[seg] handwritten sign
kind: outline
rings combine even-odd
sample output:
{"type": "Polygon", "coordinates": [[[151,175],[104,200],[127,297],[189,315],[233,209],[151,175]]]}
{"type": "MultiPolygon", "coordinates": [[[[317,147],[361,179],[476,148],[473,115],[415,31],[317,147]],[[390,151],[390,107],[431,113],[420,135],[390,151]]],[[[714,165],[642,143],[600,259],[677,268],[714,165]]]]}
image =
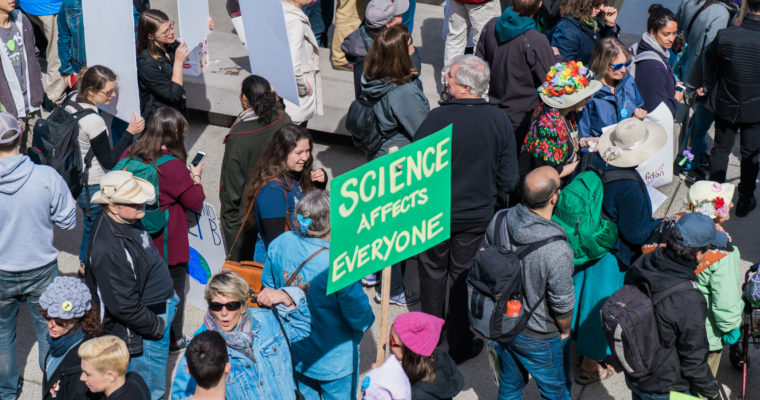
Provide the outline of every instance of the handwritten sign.
{"type": "Polygon", "coordinates": [[[186,299],[202,309],[207,309],[207,304],[204,297],[205,285],[213,275],[220,272],[225,259],[225,252],[222,240],[222,232],[216,211],[210,203],[204,203],[200,213],[189,211],[188,216],[189,227],[188,234],[190,249],[190,259],[188,265],[189,285],[186,299]]]}
{"type": "Polygon", "coordinates": [[[331,202],[331,235],[330,268],[327,290],[328,295],[343,288],[367,275],[415,255],[450,237],[451,175],[451,125],[437,133],[407,146],[395,152],[374,160],[332,180],[330,184],[331,202]]]}

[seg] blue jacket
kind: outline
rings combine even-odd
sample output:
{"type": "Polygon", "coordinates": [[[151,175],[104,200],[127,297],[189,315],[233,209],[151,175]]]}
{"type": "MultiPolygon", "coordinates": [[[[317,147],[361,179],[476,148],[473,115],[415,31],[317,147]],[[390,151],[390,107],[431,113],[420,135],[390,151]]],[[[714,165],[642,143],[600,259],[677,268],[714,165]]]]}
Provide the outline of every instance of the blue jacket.
{"type": "Polygon", "coordinates": [[[637,88],[634,79],[630,74],[626,74],[617,85],[613,94],[610,88],[605,85],[590,98],[588,103],[585,107],[580,116],[578,124],[580,137],[599,137],[602,133],[602,128],[617,123],[626,118],[632,117],[636,108],[643,108],[644,104],[644,100],[637,88]]]}
{"type": "MultiPolygon", "coordinates": [[[[375,319],[366,294],[357,282],[326,297],[329,268],[329,251],[324,251],[305,264],[292,284],[301,287],[306,294],[307,302],[312,318],[311,335],[293,345],[294,360],[297,372],[313,379],[323,381],[335,380],[353,373],[357,381],[359,372],[359,346],[364,332],[371,327],[375,319]]],[[[287,280],[303,261],[321,248],[325,247],[329,248],[329,242],[321,239],[304,237],[293,231],[288,231],[279,236],[270,244],[262,277],[263,287],[282,288],[287,280]]]]}
{"type": "Polygon", "coordinates": [[[596,43],[601,39],[607,37],[617,37],[619,29],[617,26],[612,28],[600,23],[600,30],[594,34],[591,28],[581,23],[574,18],[566,16],[562,18],[552,31],[551,36],[551,45],[558,48],[562,58],[565,62],[572,61],[581,61],[588,66],[590,62],[593,49],[596,43]]]}
{"type": "Polygon", "coordinates": [[[61,0],[19,0],[17,2],[22,10],[29,15],[42,16],[55,15],[61,7],[61,0]]]}
{"type": "MultiPolygon", "coordinates": [[[[58,27],[58,56],[61,62],[60,73],[64,76],[79,72],[83,67],[87,65],[86,58],[86,53],[81,0],[63,0],[60,7],[57,17],[58,27]]],[[[136,28],[140,13],[133,7],[134,19],[136,28]]]]}
{"type": "MultiPolygon", "coordinates": [[[[281,329],[271,310],[262,308],[249,308],[248,313],[253,322],[252,330],[255,334],[255,339],[252,347],[256,360],[252,360],[242,353],[229,347],[227,348],[232,370],[226,379],[225,399],[230,400],[257,400],[261,399],[276,400],[293,398],[295,389],[292,373],[290,353],[281,329]]],[[[310,316],[305,295],[300,289],[293,287],[284,289],[296,305],[296,309],[291,310],[279,304],[277,309],[291,343],[301,340],[310,333],[310,316]]],[[[171,400],[180,400],[193,394],[197,384],[187,369],[187,359],[183,356],[178,365],[171,392],[171,400]]],[[[195,334],[205,331],[205,324],[195,334]]]]}

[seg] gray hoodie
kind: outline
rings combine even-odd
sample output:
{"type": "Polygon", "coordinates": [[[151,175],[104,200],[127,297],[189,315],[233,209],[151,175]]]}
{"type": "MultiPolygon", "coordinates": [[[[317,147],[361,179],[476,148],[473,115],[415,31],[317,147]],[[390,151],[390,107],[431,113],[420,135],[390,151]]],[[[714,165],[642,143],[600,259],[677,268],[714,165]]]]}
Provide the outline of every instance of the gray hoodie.
{"type": "MultiPolygon", "coordinates": [[[[566,240],[559,240],[547,244],[527,255],[523,260],[523,279],[524,301],[522,305],[527,312],[545,296],[544,302],[538,307],[529,320],[525,329],[521,334],[532,338],[545,339],[559,335],[559,330],[554,319],[563,319],[571,317],[574,306],[574,290],[572,276],[574,271],[573,260],[573,252],[566,240]]],[[[544,218],[533,212],[522,204],[518,205],[508,210],[506,220],[508,232],[509,246],[527,245],[554,236],[568,237],[563,228],[555,222],[544,218]]],[[[493,230],[493,219],[488,229],[493,230]]]]}
{"type": "Polygon", "coordinates": [[[34,164],[26,155],[19,155],[0,159],[0,225],[0,271],[17,273],[32,270],[49,264],[56,260],[58,252],[53,244],[53,225],[63,229],[70,230],[74,228],[76,223],[76,207],[70,191],[64,180],[53,168],[34,164]]]}

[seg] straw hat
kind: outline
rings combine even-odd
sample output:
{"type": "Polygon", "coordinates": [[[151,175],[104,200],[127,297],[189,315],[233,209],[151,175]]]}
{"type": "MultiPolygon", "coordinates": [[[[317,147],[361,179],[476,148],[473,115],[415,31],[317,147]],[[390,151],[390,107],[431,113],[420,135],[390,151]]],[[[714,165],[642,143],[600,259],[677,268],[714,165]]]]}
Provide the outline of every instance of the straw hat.
{"type": "Polygon", "coordinates": [[[133,176],[132,172],[121,170],[112,171],[103,176],[100,183],[100,190],[94,194],[91,201],[98,204],[144,204],[154,201],[156,197],[155,189],[151,183],[143,179],[133,176]]]}
{"type": "Polygon", "coordinates": [[[703,180],[696,182],[690,187],[685,199],[686,206],[690,211],[701,213],[711,218],[722,217],[727,217],[730,210],[730,206],[735,190],[735,185],[728,183],[720,183],[712,181],[703,180]]]}
{"type": "Polygon", "coordinates": [[[635,118],[629,118],[622,121],[610,129],[604,131],[598,142],[599,153],[604,161],[613,166],[624,168],[637,166],[648,159],[665,145],[667,137],[665,130],[660,124],[651,121],[645,122],[635,118]]]}
{"type": "Polygon", "coordinates": [[[593,72],[585,66],[579,61],[571,61],[567,63],[558,63],[551,67],[545,78],[544,83],[537,89],[541,99],[544,103],[551,107],[559,109],[563,109],[572,107],[589,97],[602,88],[602,83],[597,80],[593,80],[593,72]]]}

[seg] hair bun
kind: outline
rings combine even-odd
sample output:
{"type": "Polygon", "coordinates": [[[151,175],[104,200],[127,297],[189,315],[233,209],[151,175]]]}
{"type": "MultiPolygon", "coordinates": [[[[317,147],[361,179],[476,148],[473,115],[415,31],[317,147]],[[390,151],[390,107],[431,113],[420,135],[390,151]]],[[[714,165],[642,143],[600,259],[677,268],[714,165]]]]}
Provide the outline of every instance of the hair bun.
{"type": "Polygon", "coordinates": [[[659,11],[665,7],[663,5],[659,3],[655,3],[650,6],[648,10],[648,14],[650,15],[659,11]]]}

